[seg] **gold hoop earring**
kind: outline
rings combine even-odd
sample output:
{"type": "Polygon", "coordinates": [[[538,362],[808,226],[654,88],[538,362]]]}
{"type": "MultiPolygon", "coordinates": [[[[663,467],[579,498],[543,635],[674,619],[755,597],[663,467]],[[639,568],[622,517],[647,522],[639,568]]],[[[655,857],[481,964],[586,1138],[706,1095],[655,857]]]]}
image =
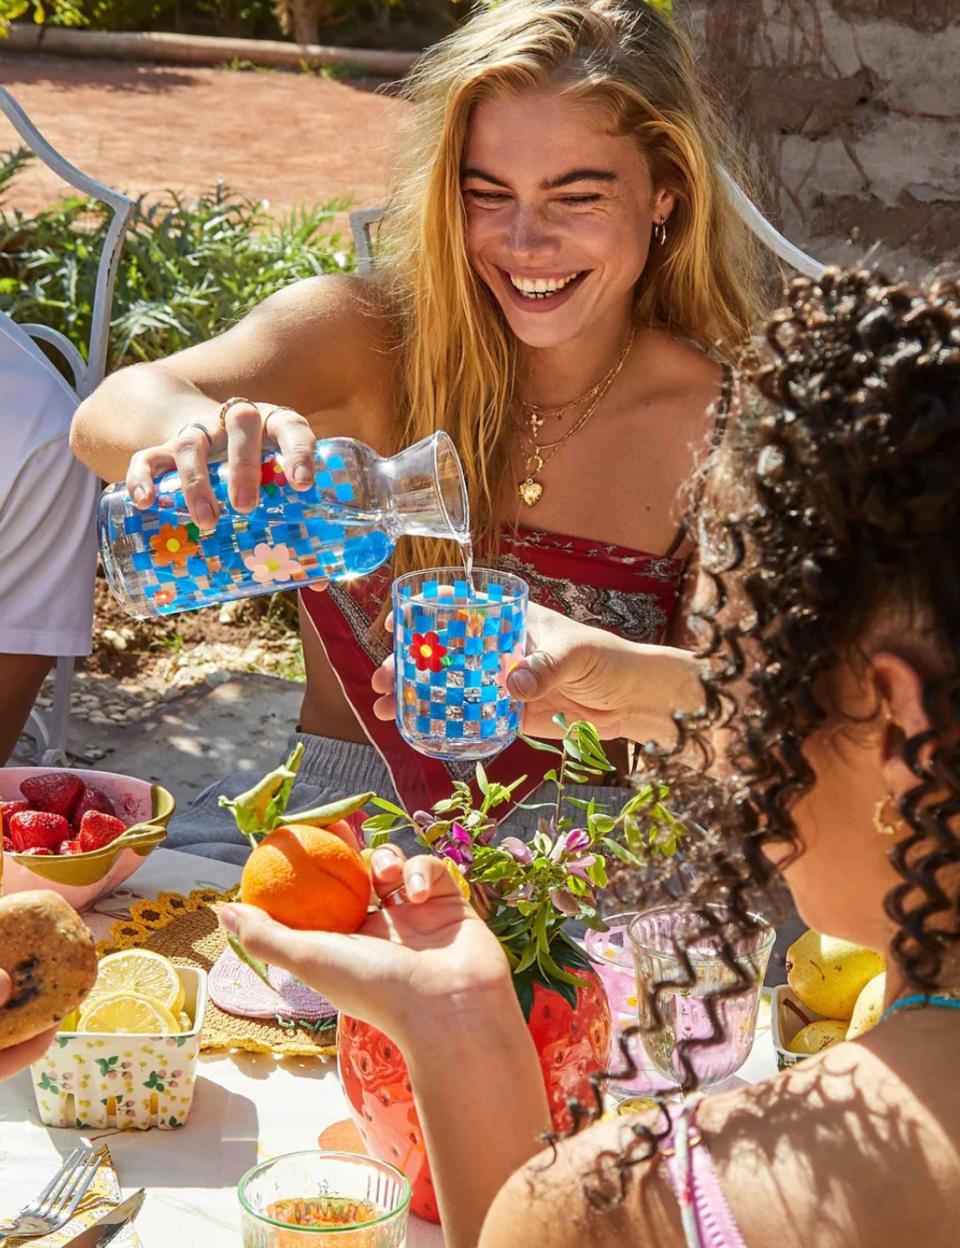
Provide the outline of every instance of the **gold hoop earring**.
{"type": "Polygon", "coordinates": [[[902,825],[893,797],[889,794],[877,802],[874,811],[872,822],[877,833],[886,836],[892,836],[898,833],[902,825]],[[889,809],[892,804],[895,813],[892,818],[889,809]]]}
{"type": "Polygon", "coordinates": [[[653,237],[656,243],[660,246],[666,245],[667,237],[667,233],[666,218],[661,218],[659,222],[655,223],[653,230],[653,237]]]}

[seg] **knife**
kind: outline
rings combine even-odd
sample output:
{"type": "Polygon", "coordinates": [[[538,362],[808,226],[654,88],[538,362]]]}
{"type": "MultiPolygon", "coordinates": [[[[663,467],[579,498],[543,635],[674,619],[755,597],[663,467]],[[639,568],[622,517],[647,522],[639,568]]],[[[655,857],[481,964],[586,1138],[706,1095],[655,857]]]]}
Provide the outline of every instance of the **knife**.
{"type": "Polygon", "coordinates": [[[110,1209],[89,1226],[85,1228],[65,1244],[62,1248],[103,1248],[139,1213],[145,1194],[144,1188],[139,1190],[116,1206],[110,1209]]]}

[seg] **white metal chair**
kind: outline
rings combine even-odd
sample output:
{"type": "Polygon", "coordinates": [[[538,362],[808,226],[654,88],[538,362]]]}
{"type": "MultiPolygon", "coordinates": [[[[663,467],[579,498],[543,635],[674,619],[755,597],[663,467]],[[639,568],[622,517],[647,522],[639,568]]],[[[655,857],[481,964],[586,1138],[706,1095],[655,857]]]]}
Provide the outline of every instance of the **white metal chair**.
{"type": "MultiPolygon", "coordinates": [[[[117,268],[126,228],[135,203],[128,197],[104,185],[75,167],[60,155],[35,127],[19,104],[6,88],[0,87],[0,110],[37,158],[64,181],[81,192],[106,204],[113,211],[98,266],[86,362],[73,343],[58,331],[41,324],[28,323],[20,326],[32,338],[52,345],[65,361],[72,378],[71,387],[79,402],[93,391],[106,374],[111,310],[117,268]]],[[[26,731],[36,740],[42,764],[52,766],[66,765],[65,746],[74,664],[73,658],[59,657],[56,664],[52,710],[46,715],[35,707],[30,714],[26,731]]]]}
{"type": "MultiPolygon", "coordinates": [[[[809,277],[817,278],[827,267],[793,244],[768,221],[735,180],[724,168],[720,170],[729,196],[738,213],[759,239],[787,264],[809,277]]],[[[355,247],[357,271],[362,274],[371,271],[374,261],[371,228],[382,219],[384,211],[381,207],[354,211],[348,216],[355,247]]]]}

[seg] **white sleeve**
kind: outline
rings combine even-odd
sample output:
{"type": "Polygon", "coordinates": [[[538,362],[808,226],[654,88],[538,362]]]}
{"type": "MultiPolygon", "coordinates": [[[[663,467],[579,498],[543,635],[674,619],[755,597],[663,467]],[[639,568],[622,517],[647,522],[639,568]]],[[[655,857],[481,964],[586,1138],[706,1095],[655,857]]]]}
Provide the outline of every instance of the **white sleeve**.
{"type": "Polygon", "coordinates": [[[67,431],[40,446],[23,463],[5,497],[0,500],[0,653],[59,656],[76,656],[90,654],[96,562],[95,512],[98,493],[97,478],[70,453],[67,431]]]}

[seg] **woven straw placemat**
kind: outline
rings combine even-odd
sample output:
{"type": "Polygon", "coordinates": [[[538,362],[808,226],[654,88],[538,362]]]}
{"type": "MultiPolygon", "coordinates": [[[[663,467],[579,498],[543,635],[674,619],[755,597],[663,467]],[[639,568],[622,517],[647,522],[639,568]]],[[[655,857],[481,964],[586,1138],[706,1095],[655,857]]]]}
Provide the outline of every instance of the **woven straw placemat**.
{"type": "MultiPolygon", "coordinates": [[[[139,900],[131,905],[129,916],[113,923],[108,936],[97,945],[100,956],[126,948],[143,947],[164,955],[175,963],[196,967],[208,972],[227,947],[227,938],[217,920],[217,909],[222,903],[237,898],[237,888],[223,892],[208,888],[195,890],[188,895],[162,892],[154,899],[139,900]]],[[[201,1049],[205,1051],[235,1049],[289,1055],[333,1056],[336,1052],[334,1022],[318,1027],[295,1022],[285,1023],[236,1016],[223,1012],[209,998],[201,1038],[201,1049]]]]}

